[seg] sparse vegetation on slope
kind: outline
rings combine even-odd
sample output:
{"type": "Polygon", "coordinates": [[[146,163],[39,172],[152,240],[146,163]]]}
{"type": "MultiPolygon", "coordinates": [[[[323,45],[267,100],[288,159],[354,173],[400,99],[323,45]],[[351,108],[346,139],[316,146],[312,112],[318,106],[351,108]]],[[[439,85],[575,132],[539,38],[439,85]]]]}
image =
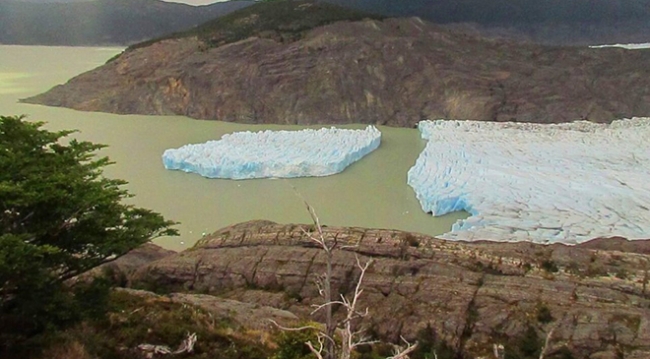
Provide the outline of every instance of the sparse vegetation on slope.
{"type": "MultiPolygon", "coordinates": [[[[383,19],[383,16],[366,13],[335,5],[310,1],[264,1],[203,24],[191,30],[167,36],[163,39],[191,37],[196,36],[208,47],[216,47],[231,43],[251,37],[270,38],[283,42],[291,42],[301,39],[306,32],[317,27],[340,21],[359,21],[365,19],[383,19]]],[[[156,39],[131,46],[129,50],[148,46],[162,39],[156,39]]]]}
{"type": "Polygon", "coordinates": [[[163,345],[175,349],[187,337],[188,333],[196,333],[197,340],[192,353],[183,354],[182,358],[265,359],[275,350],[261,343],[259,334],[235,327],[226,319],[214,317],[210,312],[197,307],[171,302],[163,297],[139,295],[123,291],[115,291],[110,295],[109,310],[105,319],[83,322],[75,327],[47,338],[47,342],[51,343],[45,350],[42,359],[72,358],[65,353],[75,352],[75,358],[89,358],[124,359],[145,358],[146,353],[137,347],[142,344],[163,345]]]}

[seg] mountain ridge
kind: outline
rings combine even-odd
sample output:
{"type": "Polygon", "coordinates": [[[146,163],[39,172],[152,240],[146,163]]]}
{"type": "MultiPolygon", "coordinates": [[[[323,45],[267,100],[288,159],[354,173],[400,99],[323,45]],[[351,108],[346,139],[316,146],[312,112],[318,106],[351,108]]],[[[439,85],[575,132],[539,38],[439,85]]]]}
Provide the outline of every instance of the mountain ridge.
{"type": "MultiPolygon", "coordinates": [[[[32,103],[122,114],[179,115],[196,118],[247,123],[319,124],[362,123],[408,127],[423,119],[461,119],[550,123],[583,120],[609,122],[620,118],[650,115],[650,51],[541,46],[488,39],[429,23],[418,18],[341,21],[301,31],[297,37],[285,36],[283,30],[261,31],[243,40],[223,44],[210,42],[214,33],[149,42],[145,47],[135,46],[102,67],[81,75],[45,93],[25,100],[32,103]]],[[[253,13],[264,3],[229,15],[230,22],[247,24],[264,18],[253,13]]],[[[284,10],[305,12],[322,9],[312,2],[290,2],[284,10]]]]}
{"type": "MultiPolygon", "coordinates": [[[[430,22],[465,28],[484,36],[553,45],[592,45],[608,43],[650,42],[650,0],[583,0],[575,1],[547,0],[492,0],[486,1],[468,0],[402,0],[398,2],[385,0],[326,0],[322,1],[388,17],[419,17],[430,22]]],[[[241,0],[222,2],[201,6],[145,0],[42,1],[6,0],[0,3],[0,43],[14,44],[77,45],[100,45],[113,44],[128,45],[158,37],[195,26],[231,11],[254,4],[254,1],[241,0]],[[116,15],[112,8],[100,5],[107,3],[130,3],[129,10],[116,15]],[[129,18],[139,13],[139,22],[153,28],[143,32],[130,24],[129,18]],[[103,18],[103,24],[99,28],[86,18],[103,18]],[[164,16],[150,8],[154,5],[167,8],[164,16]],[[122,31],[118,36],[111,36],[111,32],[126,26],[129,31],[122,31]],[[130,32],[139,36],[126,36],[130,32]]]]}
{"type": "Polygon", "coordinates": [[[388,16],[418,16],[426,20],[437,24],[466,25],[478,31],[482,36],[504,37],[510,39],[552,45],[589,45],[611,43],[650,42],[650,0],[644,0],[472,0],[327,0],[328,2],[388,16]]]}
{"type": "Polygon", "coordinates": [[[96,45],[127,45],[162,36],[166,34],[184,30],[250,5],[253,1],[233,1],[198,7],[185,4],[173,3],[154,0],[102,0],[59,3],[36,3],[9,0],[0,2],[0,44],[89,46],[96,45]]]}

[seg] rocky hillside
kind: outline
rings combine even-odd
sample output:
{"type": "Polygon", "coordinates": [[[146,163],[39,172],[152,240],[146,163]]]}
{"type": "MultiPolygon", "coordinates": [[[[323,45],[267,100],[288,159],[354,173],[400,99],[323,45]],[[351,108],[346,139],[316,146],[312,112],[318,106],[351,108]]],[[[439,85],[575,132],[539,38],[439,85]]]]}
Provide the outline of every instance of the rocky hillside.
{"type": "Polygon", "coordinates": [[[204,22],[250,5],[253,1],[233,1],[198,7],[155,0],[131,0],[51,1],[38,3],[13,0],[2,0],[0,4],[0,44],[85,46],[94,45],[127,45],[191,28],[204,22]]]}
{"type": "Polygon", "coordinates": [[[116,59],[26,102],[68,107],[80,110],[132,114],[177,114],[196,118],[250,123],[335,124],[355,122],[410,127],[419,120],[436,118],[536,122],[561,122],[582,119],[603,122],[623,117],[650,115],[650,51],[556,47],[517,44],[486,39],[443,28],[418,19],[369,19],[357,21],[361,15],[332,6],[301,1],[257,4],[186,33],[132,47],[116,59]]]}
{"type": "MultiPolygon", "coordinates": [[[[362,262],[372,259],[373,263],[366,274],[362,304],[371,311],[367,324],[374,335],[395,340],[400,334],[412,339],[419,330],[428,325],[456,350],[476,356],[489,354],[493,343],[506,343],[506,349],[514,353],[519,339],[534,337],[533,344],[540,345],[548,332],[554,328],[546,358],[567,358],[567,349],[577,358],[648,358],[650,354],[650,300],[647,286],[650,266],[650,242],[615,239],[598,240],[574,247],[559,245],[546,246],[527,243],[451,242],[406,232],[357,228],[324,227],[325,237],[353,247],[335,252],[333,267],[335,292],[349,294],[358,276],[354,256],[358,255],[362,262]]],[[[289,310],[306,319],[311,304],[320,303],[313,279],[325,269],[325,255],[305,235],[301,229],[311,230],[314,226],[282,225],[266,221],[254,221],[225,228],[205,237],[192,249],[154,261],[137,269],[129,278],[132,286],[153,289],[159,292],[194,292],[289,310]]]]}

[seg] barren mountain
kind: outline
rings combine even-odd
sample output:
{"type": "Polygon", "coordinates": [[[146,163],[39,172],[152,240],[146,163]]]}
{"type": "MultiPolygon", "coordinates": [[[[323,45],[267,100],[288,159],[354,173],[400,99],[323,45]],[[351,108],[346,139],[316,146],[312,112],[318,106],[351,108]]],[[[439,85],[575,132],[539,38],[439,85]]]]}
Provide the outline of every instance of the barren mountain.
{"type": "Polygon", "coordinates": [[[124,114],[178,114],[195,118],[253,123],[337,124],[344,123],[370,123],[410,127],[419,120],[436,118],[536,122],[562,122],[582,119],[605,122],[624,117],[650,116],[650,51],[525,45],[487,39],[440,27],[419,19],[382,19],[324,4],[304,2],[261,3],[236,12],[188,32],[134,46],[102,67],[81,75],[45,93],[26,100],[31,103],[124,114]]]}
{"type": "MultiPolygon", "coordinates": [[[[407,232],[358,228],[324,227],[324,237],[347,247],[335,252],[333,260],[333,289],[335,293],[350,294],[360,273],[355,264],[355,254],[364,263],[372,259],[373,263],[366,274],[360,308],[368,307],[370,316],[365,323],[375,336],[396,340],[402,335],[412,340],[417,332],[428,325],[458,353],[472,354],[466,357],[490,357],[493,343],[504,343],[511,358],[515,358],[524,337],[528,338],[528,350],[540,348],[547,333],[554,329],[545,358],[648,358],[650,354],[650,304],[647,285],[650,259],[648,241],[628,241],[620,239],[602,239],[576,246],[554,245],[547,246],[528,243],[452,242],[407,232]],[[567,356],[567,348],[574,356],[567,356]]],[[[325,255],[303,232],[313,230],[311,225],[282,225],[266,221],[253,221],[225,228],[205,237],[194,248],[145,264],[130,275],[130,285],[165,292],[191,292],[288,310],[307,320],[313,304],[321,304],[314,278],[324,272],[326,264],[325,255]]]]}

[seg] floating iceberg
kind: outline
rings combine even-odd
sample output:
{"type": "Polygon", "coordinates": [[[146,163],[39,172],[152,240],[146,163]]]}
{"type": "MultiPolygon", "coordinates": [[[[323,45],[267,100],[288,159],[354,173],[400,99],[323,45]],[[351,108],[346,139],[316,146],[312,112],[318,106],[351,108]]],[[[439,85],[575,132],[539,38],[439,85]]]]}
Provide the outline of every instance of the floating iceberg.
{"type": "Polygon", "coordinates": [[[615,121],[609,125],[580,122],[552,125],[512,123],[493,123],[470,121],[421,121],[418,126],[423,138],[428,140],[426,147],[408,173],[408,184],[414,189],[423,210],[437,216],[464,209],[472,215],[468,219],[457,222],[443,238],[463,240],[531,241],[541,243],[559,242],[573,244],[599,237],[621,236],[631,239],[646,239],[650,237],[650,117],[615,121]]]}
{"type": "Polygon", "coordinates": [[[168,169],[195,173],[211,178],[244,179],[278,177],[326,176],[341,172],[348,166],[374,150],[380,145],[381,133],[375,126],[369,126],[363,130],[355,130],[331,128],[324,128],[316,130],[309,129],[297,131],[282,131],[238,132],[224,135],[220,140],[207,142],[202,144],[189,144],[176,149],[167,149],[162,156],[164,166],[168,169]]]}

